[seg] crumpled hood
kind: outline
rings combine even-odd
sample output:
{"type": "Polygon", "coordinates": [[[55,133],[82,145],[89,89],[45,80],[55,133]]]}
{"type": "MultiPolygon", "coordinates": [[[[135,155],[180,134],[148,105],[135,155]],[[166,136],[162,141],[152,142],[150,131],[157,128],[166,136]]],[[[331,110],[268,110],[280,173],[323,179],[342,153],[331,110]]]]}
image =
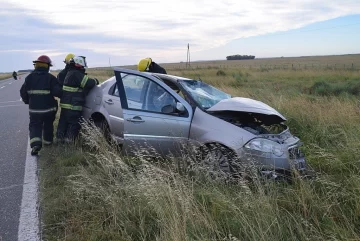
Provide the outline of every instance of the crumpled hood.
{"type": "Polygon", "coordinates": [[[258,119],[266,123],[279,123],[287,120],[286,118],[273,108],[262,102],[253,99],[241,97],[236,97],[222,100],[207,110],[207,111],[212,112],[224,112],[222,111],[231,112],[236,112],[249,113],[253,114],[258,119]]]}

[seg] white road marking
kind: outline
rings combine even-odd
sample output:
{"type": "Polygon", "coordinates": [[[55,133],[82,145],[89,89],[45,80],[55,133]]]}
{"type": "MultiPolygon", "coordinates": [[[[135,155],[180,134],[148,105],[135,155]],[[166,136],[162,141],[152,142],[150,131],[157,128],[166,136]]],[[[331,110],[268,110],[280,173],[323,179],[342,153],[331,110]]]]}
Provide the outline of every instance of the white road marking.
{"type": "Polygon", "coordinates": [[[39,215],[38,208],[39,210],[38,201],[38,187],[37,164],[38,158],[35,156],[31,156],[30,142],[28,139],[27,149],[27,153],[25,167],[24,183],[23,188],[21,208],[19,223],[18,236],[18,241],[40,241],[39,215]]]}
{"type": "Polygon", "coordinates": [[[13,83],[11,82],[9,83],[7,84],[10,85],[13,83]]]}
{"type": "Polygon", "coordinates": [[[11,107],[24,106],[26,105],[7,105],[5,106],[0,106],[0,108],[11,107]]]}
{"type": "Polygon", "coordinates": [[[16,187],[23,186],[23,184],[13,184],[15,185],[11,185],[6,187],[0,188],[0,190],[4,190],[11,189],[16,187]]]}
{"type": "Polygon", "coordinates": [[[5,103],[19,102],[22,101],[21,98],[20,100],[12,101],[8,101],[0,102],[0,104],[5,103]]]}
{"type": "Polygon", "coordinates": [[[1,86],[3,87],[0,87],[0,89],[5,88],[5,86],[1,86]]]}

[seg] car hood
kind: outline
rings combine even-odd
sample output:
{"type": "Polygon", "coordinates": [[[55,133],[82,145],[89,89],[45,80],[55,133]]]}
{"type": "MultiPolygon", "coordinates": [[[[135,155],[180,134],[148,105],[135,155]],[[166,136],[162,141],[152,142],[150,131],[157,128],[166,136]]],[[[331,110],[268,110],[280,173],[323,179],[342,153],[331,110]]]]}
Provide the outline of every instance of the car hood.
{"type": "Polygon", "coordinates": [[[251,114],[255,117],[262,122],[270,124],[280,123],[287,120],[286,118],[273,108],[262,102],[253,99],[241,97],[235,97],[231,98],[222,100],[207,110],[209,112],[231,112],[235,114],[237,113],[242,114],[240,113],[247,114],[251,114]]]}

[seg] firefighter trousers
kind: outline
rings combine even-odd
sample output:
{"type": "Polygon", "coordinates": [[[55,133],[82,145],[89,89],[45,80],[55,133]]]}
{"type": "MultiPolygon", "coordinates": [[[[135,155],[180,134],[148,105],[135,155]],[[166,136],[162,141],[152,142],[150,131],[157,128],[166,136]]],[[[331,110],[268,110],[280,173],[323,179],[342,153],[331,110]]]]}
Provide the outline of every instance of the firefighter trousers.
{"type": "Polygon", "coordinates": [[[56,111],[51,111],[53,112],[43,113],[30,113],[29,131],[30,135],[30,145],[32,149],[35,145],[36,146],[42,147],[44,142],[44,144],[50,144],[53,142],[54,132],[54,128],[53,124],[56,117],[56,111]]]}
{"type": "Polygon", "coordinates": [[[82,113],[81,111],[70,110],[62,108],[61,111],[58,127],[56,135],[57,139],[62,142],[66,140],[74,141],[77,137],[80,131],[81,127],[80,123],[81,119],[82,113]]]}

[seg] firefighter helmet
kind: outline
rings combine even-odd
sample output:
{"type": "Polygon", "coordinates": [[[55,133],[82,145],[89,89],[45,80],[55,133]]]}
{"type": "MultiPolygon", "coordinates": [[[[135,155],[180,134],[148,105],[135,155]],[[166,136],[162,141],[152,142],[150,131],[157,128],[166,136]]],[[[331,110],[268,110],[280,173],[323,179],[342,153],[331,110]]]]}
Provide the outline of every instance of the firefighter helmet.
{"type": "Polygon", "coordinates": [[[82,56],[77,56],[71,59],[73,60],[70,61],[73,61],[76,67],[87,68],[88,66],[87,67],[86,57],[82,56]]]}
{"type": "Polygon", "coordinates": [[[71,59],[75,57],[76,56],[72,53],[68,53],[70,54],[67,54],[65,58],[64,63],[69,64],[70,60],[71,59]]]}
{"type": "Polygon", "coordinates": [[[143,58],[145,59],[141,59],[138,64],[138,70],[143,72],[144,71],[148,71],[149,69],[150,64],[152,63],[152,59],[150,58],[143,58]]]}
{"type": "Polygon", "coordinates": [[[39,62],[49,64],[47,65],[52,66],[52,62],[50,58],[46,55],[42,55],[38,57],[37,60],[34,60],[33,63],[35,63],[39,62]]]}

